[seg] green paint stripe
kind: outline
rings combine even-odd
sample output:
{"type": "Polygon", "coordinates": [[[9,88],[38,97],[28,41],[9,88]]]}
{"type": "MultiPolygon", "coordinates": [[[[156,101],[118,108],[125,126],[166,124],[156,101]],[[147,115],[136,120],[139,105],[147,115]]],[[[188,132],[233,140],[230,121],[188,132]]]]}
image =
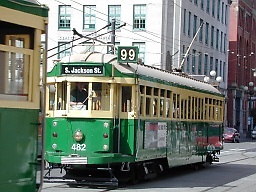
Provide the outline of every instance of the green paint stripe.
{"type": "Polygon", "coordinates": [[[20,11],[27,13],[44,17],[48,17],[48,14],[49,8],[44,5],[39,5],[35,3],[30,2],[22,0],[1,0],[0,2],[0,6],[1,6],[12,9],[20,11]]]}

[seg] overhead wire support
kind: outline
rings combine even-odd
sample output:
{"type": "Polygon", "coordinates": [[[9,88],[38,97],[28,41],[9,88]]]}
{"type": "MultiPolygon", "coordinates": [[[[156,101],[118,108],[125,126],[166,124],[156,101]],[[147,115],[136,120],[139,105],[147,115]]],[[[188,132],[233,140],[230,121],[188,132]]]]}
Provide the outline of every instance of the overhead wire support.
{"type": "MultiPolygon", "coordinates": [[[[98,42],[106,44],[108,43],[98,40],[97,39],[97,37],[99,37],[112,32],[114,31],[112,30],[105,33],[98,35],[92,38],[93,37],[87,37],[107,27],[111,26],[111,23],[108,24],[108,25],[101,29],[96,32],[94,32],[85,36],[79,33],[74,29],[73,30],[74,35],[78,35],[80,37],[78,38],[65,43],[66,44],[70,43],[79,39],[85,38],[89,39],[83,42],[83,43],[87,42],[91,40],[98,41],[98,42]]],[[[72,45],[72,46],[62,50],[59,52],[52,55],[46,58],[50,58],[54,56],[71,48],[77,45],[72,45]]],[[[116,30],[124,26],[126,26],[126,23],[123,23],[125,24],[118,26],[120,27],[115,28],[114,30],[116,30]]],[[[61,45],[60,45],[54,48],[55,49],[63,45],[65,44],[63,44],[61,45]]],[[[51,51],[53,49],[52,47],[51,51]]]]}
{"type": "MultiPolygon", "coordinates": [[[[83,37],[80,36],[79,38],[75,39],[72,40],[61,44],[61,45],[54,47],[46,51],[50,51],[60,47],[61,46],[65,45],[78,40],[82,38],[88,37],[94,34],[99,32],[104,29],[111,26],[111,23],[109,23],[109,24],[98,30],[92,33],[85,35],[87,36],[81,36],[83,37]]],[[[72,30],[74,35],[78,35],[79,37],[78,33],[74,34],[74,30],[76,29],[74,29],[72,30]]]]}

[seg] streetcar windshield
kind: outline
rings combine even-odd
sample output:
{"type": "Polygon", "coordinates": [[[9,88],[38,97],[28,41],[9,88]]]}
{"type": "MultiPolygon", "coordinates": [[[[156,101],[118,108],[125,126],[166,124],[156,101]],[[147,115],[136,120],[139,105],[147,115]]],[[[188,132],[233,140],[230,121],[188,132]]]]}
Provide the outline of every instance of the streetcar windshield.
{"type": "Polygon", "coordinates": [[[69,82],[65,81],[57,83],[48,85],[48,106],[49,110],[101,110],[110,111],[110,86],[108,83],[94,82],[69,82]]]}

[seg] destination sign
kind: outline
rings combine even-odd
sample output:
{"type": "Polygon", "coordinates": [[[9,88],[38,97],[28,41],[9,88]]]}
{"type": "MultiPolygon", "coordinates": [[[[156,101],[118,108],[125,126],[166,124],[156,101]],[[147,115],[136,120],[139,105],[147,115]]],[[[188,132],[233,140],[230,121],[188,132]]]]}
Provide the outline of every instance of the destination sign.
{"type": "Polygon", "coordinates": [[[75,74],[92,75],[103,75],[103,66],[92,66],[76,65],[62,65],[61,72],[61,74],[75,74]]]}

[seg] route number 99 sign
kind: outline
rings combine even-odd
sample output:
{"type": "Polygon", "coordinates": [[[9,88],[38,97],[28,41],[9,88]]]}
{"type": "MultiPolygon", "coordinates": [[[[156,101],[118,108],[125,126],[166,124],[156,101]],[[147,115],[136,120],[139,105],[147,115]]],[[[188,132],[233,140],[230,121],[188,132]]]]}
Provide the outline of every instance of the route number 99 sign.
{"type": "Polygon", "coordinates": [[[122,46],[118,46],[118,51],[117,49],[118,57],[118,62],[121,63],[137,63],[138,61],[138,47],[134,46],[128,46],[130,47],[122,46]]]}

